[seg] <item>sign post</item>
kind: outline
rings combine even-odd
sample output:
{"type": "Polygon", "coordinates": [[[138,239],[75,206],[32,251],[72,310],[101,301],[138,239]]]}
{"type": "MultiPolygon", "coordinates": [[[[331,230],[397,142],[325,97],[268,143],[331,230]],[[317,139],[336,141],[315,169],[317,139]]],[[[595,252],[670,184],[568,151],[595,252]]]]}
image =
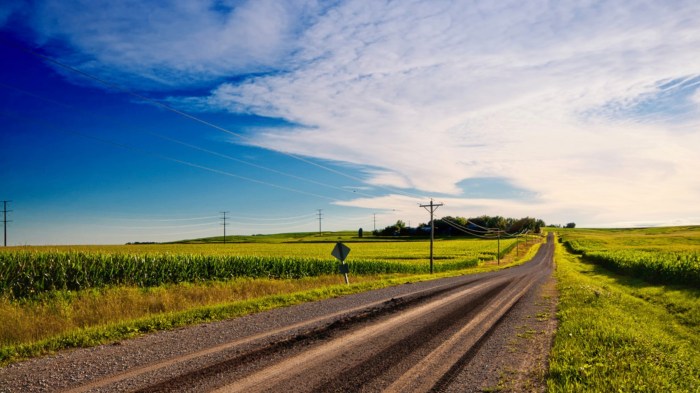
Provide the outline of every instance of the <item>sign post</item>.
{"type": "Polygon", "coordinates": [[[348,272],[349,274],[349,266],[344,262],[346,258],[350,251],[350,248],[340,242],[337,242],[331,254],[332,255],[341,262],[339,269],[340,273],[344,274],[345,281],[349,286],[348,272]]]}

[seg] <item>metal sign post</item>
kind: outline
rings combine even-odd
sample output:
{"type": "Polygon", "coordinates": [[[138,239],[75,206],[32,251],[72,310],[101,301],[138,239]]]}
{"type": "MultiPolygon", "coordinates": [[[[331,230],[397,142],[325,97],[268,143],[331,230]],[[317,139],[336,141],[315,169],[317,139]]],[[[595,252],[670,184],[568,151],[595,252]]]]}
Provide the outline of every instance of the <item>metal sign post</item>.
{"type": "Polygon", "coordinates": [[[349,270],[349,266],[344,262],[346,258],[350,251],[350,248],[340,242],[337,242],[331,254],[341,262],[339,269],[340,273],[344,274],[345,283],[349,285],[349,280],[348,276],[349,270]]]}

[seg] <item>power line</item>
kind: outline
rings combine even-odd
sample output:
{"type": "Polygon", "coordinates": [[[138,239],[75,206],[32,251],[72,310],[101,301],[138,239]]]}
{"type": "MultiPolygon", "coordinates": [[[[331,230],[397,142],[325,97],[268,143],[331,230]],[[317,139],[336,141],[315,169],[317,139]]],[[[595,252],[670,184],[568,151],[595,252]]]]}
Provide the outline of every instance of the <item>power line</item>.
{"type": "Polygon", "coordinates": [[[3,203],[3,217],[4,237],[4,247],[7,247],[7,223],[13,221],[8,221],[7,218],[7,213],[11,212],[13,210],[7,210],[7,204],[12,202],[8,200],[4,200],[3,203]]]}
{"type": "Polygon", "coordinates": [[[492,239],[492,237],[487,236],[488,232],[483,232],[479,233],[478,231],[469,229],[451,221],[443,217],[441,220],[450,226],[463,232],[473,236],[485,239],[492,239]]]}
{"type": "Polygon", "coordinates": [[[161,139],[176,143],[189,148],[233,161],[256,168],[306,182],[324,187],[338,190],[349,193],[371,197],[377,197],[373,195],[348,189],[343,187],[336,186],[322,182],[288,173],[282,171],[246,161],[229,155],[216,152],[166,136],[151,132],[146,132],[149,134],[161,139]]]}
{"type": "MultiPolygon", "coordinates": [[[[232,156],[207,149],[167,136],[153,132],[147,131],[145,133],[164,140],[181,145],[194,150],[199,151],[215,156],[233,161],[256,168],[317,185],[324,187],[338,190],[349,193],[371,197],[377,196],[345,188],[306,178],[268,167],[243,160],[232,156]]],[[[92,116],[92,112],[47,98],[38,95],[16,87],[0,83],[0,87],[10,89],[32,97],[47,102],[69,109],[78,111],[92,116]]]]}
{"type": "MultiPolygon", "coordinates": [[[[140,99],[176,114],[214,129],[237,137],[246,142],[253,142],[252,139],[241,134],[237,133],[188,113],[154,99],[132,91],[123,86],[106,80],[71,66],[33,50],[1,38],[0,41],[6,45],[13,47],[38,58],[97,82],[103,85],[140,99]]],[[[287,156],[294,159],[344,177],[364,183],[365,180],[303,158],[293,154],[282,151],[272,150],[279,154],[287,156]]],[[[401,195],[417,198],[424,198],[424,196],[401,191],[386,186],[376,185],[376,186],[401,195]]]]}
{"type": "Polygon", "coordinates": [[[220,216],[204,216],[202,217],[178,218],[161,219],[157,218],[139,218],[117,217],[112,217],[108,219],[114,220],[135,221],[165,222],[182,221],[196,221],[201,220],[218,218],[220,216]]]}
{"type": "Polygon", "coordinates": [[[52,124],[40,121],[36,119],[27,119],[21,116],[12,115],[3,110],[2,114],[38,123],[42,123],[59,131],[68,134],[77,135],[85,138],[92,139],[110,145],[118,147],[148,156],[178,163],[187,166],[219,174],[273,187],[281,189],[332,201],[337,202],[340,200],[334,198],[321,195],[271,183],[256,179],[213,168],[160,154],[122,143],[75,131],[64,130],[56,127],[52,124]]]}
{"type": "Polygon", "coordinates": [[[191,224],[181,225],[166,225],[144,226],[122,225],[98,225],[101,227],[118,228],[125,229],[140,230],[157,229],[180,228],[189,228],[211,226],[213,222],[206,222],[204,223],[191,224]]]}
{"type": "Polygon", "coordinates": [[[278,221],[295,220],[303,218],[309,218],[316,215],[314,214],[305,214],[303,215],[287,217],[261,217],[239,216],[232,216],[230,217],[242,220],[268,221],[278,221]]]}

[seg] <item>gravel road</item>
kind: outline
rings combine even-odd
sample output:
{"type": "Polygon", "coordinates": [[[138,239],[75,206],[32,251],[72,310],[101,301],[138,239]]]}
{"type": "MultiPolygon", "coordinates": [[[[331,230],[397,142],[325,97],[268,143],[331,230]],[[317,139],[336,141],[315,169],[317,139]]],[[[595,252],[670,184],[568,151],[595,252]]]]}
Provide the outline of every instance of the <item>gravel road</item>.
{"type": "Polygon", "coordinates": [[[62,352],[56,355],[11,365],[0,370],[0,392],[263,392],[339,392],[360,391],[373,392],[476,391],[496,387],[508,390],[541,389],[542,372],[554,329],[552,297],[541,295],[551,278],[553,247],[551,236],[532,261],[520,266],[496,272],[450,278],[404,285],[259,313],[227,321],[163,332],[100,347],[62,352]],[[547,318],[531,318],[547,314],[547,318]]]}

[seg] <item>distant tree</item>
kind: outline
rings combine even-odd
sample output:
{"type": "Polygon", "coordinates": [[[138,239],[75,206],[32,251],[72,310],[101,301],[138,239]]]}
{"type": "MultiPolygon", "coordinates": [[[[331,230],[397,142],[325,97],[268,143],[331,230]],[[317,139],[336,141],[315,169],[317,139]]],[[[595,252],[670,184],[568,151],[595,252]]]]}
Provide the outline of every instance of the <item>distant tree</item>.
{"type": "Polygon", "coordinates": [[[408,229],[404,221],[398,220],[396,224],[385,227],[383,230],[379,231],[379,234],[383,236],[391,236],[408,235],[408,229]]]}
{"type": "Polygon", "coordinates": [[[569,222],[571,223],[567,223],[565,227],[566,228],[575,228],[576,224],[573,222],[569,222]]]}

